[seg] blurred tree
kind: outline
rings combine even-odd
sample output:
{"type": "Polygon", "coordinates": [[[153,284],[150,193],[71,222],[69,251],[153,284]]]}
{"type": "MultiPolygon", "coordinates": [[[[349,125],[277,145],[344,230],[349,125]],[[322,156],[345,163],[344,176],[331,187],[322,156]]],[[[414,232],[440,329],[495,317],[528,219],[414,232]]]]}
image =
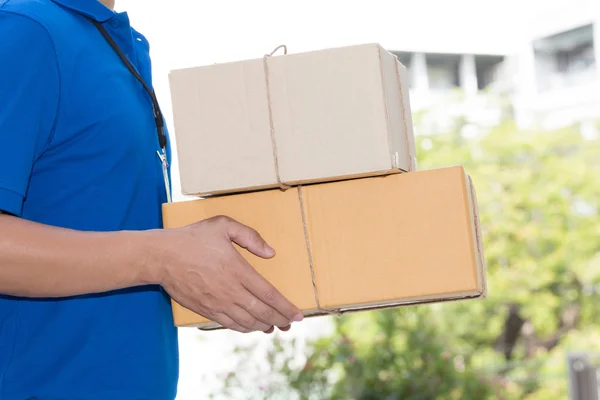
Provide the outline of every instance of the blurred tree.
{"type": "MultiPolygon", "coordinates": [[[[335,321],[335,333],[311,343],[303,365],[298,365],[289,343],[276,339],[269,354],[271,369],[255,398],[274,398],[283,392],[286,399],[396,399],[415,400],[438,399],[505,399],[550,400],[567,398],[566,351],[600,348],[600,140],[583,139],[576,128],[548,132],[520,131],[510,123],[504,123],[492,129],[484,130],[464,124],[454,133],[418,138],[419,170],[462,164],[472,176],[477,191],[488,271],[489,296],[486,300],[438,304],[348,315],[335,321]]],[[[244,386],[237,378],[252,369],[257,360],[251,357],[226,381],[225,392],[244,386]]]]}

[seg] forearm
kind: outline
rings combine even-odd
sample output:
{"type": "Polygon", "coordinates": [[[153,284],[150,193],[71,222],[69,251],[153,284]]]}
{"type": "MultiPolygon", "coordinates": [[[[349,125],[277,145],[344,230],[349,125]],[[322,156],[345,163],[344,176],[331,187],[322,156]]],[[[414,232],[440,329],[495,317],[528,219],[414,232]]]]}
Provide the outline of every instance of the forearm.
{"type": "Polygon", "coordinates": [[[84,232],[48,226],[28,221],[8,215],[0,214],[0,294],[29,297],[60,297],[103,292],[129,287],[153,283],[150,253],[149,233],[141,232],[84,232]]]}

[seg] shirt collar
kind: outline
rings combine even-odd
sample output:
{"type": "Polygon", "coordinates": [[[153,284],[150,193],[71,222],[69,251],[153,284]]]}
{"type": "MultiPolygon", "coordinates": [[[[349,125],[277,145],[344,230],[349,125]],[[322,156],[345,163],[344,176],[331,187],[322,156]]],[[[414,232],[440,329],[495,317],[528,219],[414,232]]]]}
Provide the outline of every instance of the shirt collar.
{"type": "Polygon", "coordinates": [[[115,12],[107,7],[98,0],[52,0],[56,3],[70,10],[83,15],[101,23],[105,22],[114,16],[115,12]]]}

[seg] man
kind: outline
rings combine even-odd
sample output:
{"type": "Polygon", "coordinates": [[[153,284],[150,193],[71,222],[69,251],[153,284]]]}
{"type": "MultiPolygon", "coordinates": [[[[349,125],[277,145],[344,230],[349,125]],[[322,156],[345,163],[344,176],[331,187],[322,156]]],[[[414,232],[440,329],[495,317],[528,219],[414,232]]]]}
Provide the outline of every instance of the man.
{"type": "Polygon", "coordinates": [[[0,0],[0,210],[0,400],[41,399],[174,399],[178,373],[177,338],[172,319],[169,297],[226,327],[241,332],[259,331],[272,332],[275,325],[287,331],[290,322],[302,320],[302,313],[250,267],[233,247],[233,241],[259,257],[271,258],[275,253],[254,230],[226,217],[217,217],[180,229],[161,230],[160,206],[167,199],[161,161],[156,152],[160,150],[151,97],[93,22],[103,27],[145,82],[151,88],[151,67],[147,39],[130,27],[127,13],[114,13],[112,1],[82,0],[0,0]]]}

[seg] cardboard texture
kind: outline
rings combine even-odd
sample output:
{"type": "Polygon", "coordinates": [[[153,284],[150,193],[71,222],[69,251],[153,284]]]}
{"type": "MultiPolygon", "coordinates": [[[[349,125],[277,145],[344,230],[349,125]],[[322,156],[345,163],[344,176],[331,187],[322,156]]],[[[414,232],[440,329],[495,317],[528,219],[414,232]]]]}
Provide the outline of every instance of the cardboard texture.
{"type": "Polygon", "coordinates": [[[338,180],[415,170],[415,147],[409,97],[409,82],[406,68],[400,64],[395,56],[375,43],[294,54],[274,55],[263,58],[175,70],[169,75],[176,143],[178,155],[182,192],[187,195],[203,195],[253,191],[278,186],[277,169],[283,183],[290,185],[338,180]]]}
{"type": "MultiPolygon", "coordinates": [[[[301,210],[303,202],[319,300],[322,308],[347,311],[462,299],[486,297],[485,265],[479,228],[476,196],[469,177],[461,166],[434,170],[303,186],[283,191],[279,189],[167,204],[163,206],[165,228],[179,227],[217,215],[227,215],[258,230],[268,243],[276,249],[277,254],[273,259],[265,260],[239,249],[252,266],[309,316],[324,314],[316,305],[301,210]]],[[[172,301],[175,326],[211,329],[219,326],[172,301]]]]}

